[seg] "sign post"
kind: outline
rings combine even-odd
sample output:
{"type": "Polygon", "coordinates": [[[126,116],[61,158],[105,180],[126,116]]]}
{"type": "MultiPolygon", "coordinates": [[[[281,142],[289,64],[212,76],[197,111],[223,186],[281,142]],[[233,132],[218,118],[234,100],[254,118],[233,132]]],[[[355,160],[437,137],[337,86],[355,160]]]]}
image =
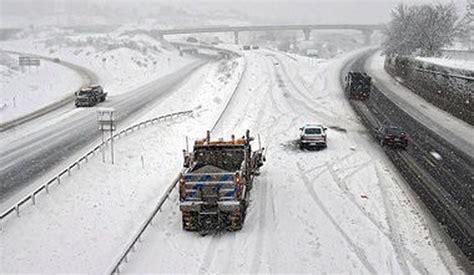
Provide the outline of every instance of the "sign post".
{"type": "MultiPolygon", "coordinates": [[[[114,108],[98,108],[97,113],[97,121],[99,125],[99,130],[103,131],[102,132],[102,142],[105,148],[105,135],[107,131],[110,131],[111,156],[111,163],[114,164],[114,158],[113,137],[113,131],[114,131],[116,127],[115,128],[114,108]]],[[[105,164],[105,150],[103,150],[103,161],[105,164]]]]}

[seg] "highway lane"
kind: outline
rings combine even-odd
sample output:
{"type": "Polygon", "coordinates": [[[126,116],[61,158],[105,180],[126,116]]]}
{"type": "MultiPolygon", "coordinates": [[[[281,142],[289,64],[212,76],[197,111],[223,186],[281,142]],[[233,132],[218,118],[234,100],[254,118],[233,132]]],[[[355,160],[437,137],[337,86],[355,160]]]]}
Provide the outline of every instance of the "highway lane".
{"type": "MultiPolygon", "coordinates": [[[[11,138],[1,139],[0,144],[0,202],[4,201],[12,193],[30,184],[39,177],[80,149],[101,136],[97,126],[96,117],[96,107],[75,109],[63,115],[65,119],[60,119],[44,128],[32,133],[27,133],[22,137],[16,140],[11,138]]],[[[170,94],[175,86],[181,83],[193,72],[205,64],[208,60],[199,60],[186,67],[126,94],[109,99],[98,107],[113,107],[116,111],[116,121],[119,126],[145,108],[170,94]]]]}
{"type": "MultiPolygon", "coordinates": [[[[474,214],[472,202],[474,171],[474,157],[463,150],[463,146],[457,147],[434,131],[423,124],[433,122],[420,120],[420,117],[414,118],[398,106],[404,101],[393,102],[385,95],[387,87],[383,87],[384,92],[380,92],[377,82],[372,90],[369,100],[365,101],[352,101],[351,104],[359,115],[363,116],[367,127],[371,128],[383,123],[397,125],[403,127],[410,135],[411,143],[405,152],[385,148],[386,153],[414,191],[416,192],[438,220],[445,225],[449,234],[465,254],[472,260],[474,256],[472,239],[474,235],[474,214]],[[442,158],[433,157],[432,152],[438,153],[442,158]]],[[[346,67],[345,72],[349,70],[365,72],[365,64],[371,53],[368,53],[355,60],[353,64],[346,67]]],[[[452,131],[444,134],[456,135],[452,131]]]]}

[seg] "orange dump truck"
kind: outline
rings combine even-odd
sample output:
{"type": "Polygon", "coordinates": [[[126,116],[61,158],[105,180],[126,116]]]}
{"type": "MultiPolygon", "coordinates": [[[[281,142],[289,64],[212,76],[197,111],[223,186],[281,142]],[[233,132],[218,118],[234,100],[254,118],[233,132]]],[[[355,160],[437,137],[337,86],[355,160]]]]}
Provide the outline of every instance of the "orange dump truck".
{"type": "Polygon", "coordinates": [[[195,141],[192,153],[184,150],[184,162],[185,172],[180,176],[179,185],[180,211],[182,212],[182,219],[183,229],[189,231],[197,231],[204,235],[225,229],[233,231],[241,229],[243,225],[249,200],[249,195],[255,176],[259,174],[259,169],[264,163],[264,147],[252,152],[250,142],[255,139],[251,137],[248,129],[246,135],[238,139],[233,136],[230,140],[211,141],[209,130],[205,139],[195,141]]]}

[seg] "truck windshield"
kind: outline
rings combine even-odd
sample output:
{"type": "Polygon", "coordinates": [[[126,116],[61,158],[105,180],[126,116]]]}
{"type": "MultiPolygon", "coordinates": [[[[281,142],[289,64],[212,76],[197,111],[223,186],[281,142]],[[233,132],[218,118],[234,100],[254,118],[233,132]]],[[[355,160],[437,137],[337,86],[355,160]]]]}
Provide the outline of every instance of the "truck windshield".
{"type": "Polygon", "coordinates": [[[80,90],[79,93],[79,95],[87,95],[91,93],[91,91],[89,90],[80,90]]]}
{"type": "Polygon", "coordinates": [[[395,136],[399,136],[403,134],[401,133],[404,133],[403,129],[399,128],[386,128],[386,134],[395,136]]]}
{"type": "Polygon", "coordinates": [[[306,129],[305,130],[305,134],[309,134],[312,135],[317,134],[321,134],[321,129],[319,128],[308,128],[306,129]]]}

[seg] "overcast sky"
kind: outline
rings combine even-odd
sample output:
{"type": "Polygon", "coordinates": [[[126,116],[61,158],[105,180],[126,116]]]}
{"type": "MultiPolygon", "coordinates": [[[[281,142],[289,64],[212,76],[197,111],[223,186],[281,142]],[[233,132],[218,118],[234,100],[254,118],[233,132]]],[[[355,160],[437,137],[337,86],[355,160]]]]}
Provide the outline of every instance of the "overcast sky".
{"type": "Polygon", "coordinates": [[[467,0],[271,0],[132,0],[0,0],[0,27],[36,24],[45,17],[57,17],[64,14],[66,18],[56,20],[57,24],[76,24],[89,23],[94,15],[98,24],[117,23],[128,23],[148,17],[161,18],[164,23],[167,19],[170,24],[174,24],[180,19],[182,24],[193,25],[202,24],[197,16],[190,18],[189,11],[194,15],[200,14],[209,19],[209,14],[222,22],[226,18],[236,21],[260,24],[275,24],[282,23],[293,24],[308,23],[347,24],[382,24],[390,21],[390,11],[398,3],[402,2],[407,4],[420,3],[455,3],[460,10],[466,6],[467,0]],[[163,5],[174,7],[178,10],[174,12],[169,9],[163,12],[163,5]],[[78,21],[77,17],[83,17],[86,21],[78,21]],[[100,16],[104,20],[97,20],[100,16]],[[69,20],[67,16],[73,16],[69,20]],[[13,21],[12,17],[16,17],[13,21]]]}

